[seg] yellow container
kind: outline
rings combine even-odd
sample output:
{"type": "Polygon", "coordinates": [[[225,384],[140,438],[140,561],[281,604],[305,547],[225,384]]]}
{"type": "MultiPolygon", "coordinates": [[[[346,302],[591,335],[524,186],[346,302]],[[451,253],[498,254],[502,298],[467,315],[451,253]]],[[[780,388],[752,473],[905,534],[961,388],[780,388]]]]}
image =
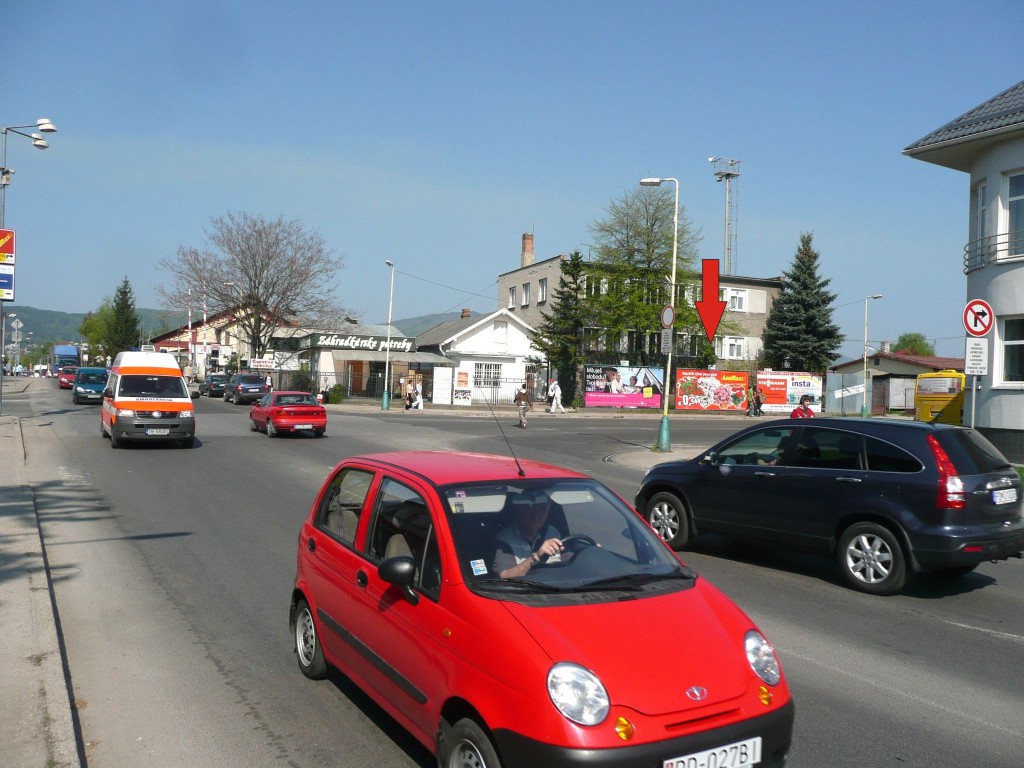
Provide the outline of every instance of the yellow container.
{"type": "Polygon", "coordinates": [[[959,424],[963,424],[964,395],[966,378],[964,373],[956,370],[943,370],[935,372],[917,375],[915,394],[915,419],[920,421],[959,424]]]}

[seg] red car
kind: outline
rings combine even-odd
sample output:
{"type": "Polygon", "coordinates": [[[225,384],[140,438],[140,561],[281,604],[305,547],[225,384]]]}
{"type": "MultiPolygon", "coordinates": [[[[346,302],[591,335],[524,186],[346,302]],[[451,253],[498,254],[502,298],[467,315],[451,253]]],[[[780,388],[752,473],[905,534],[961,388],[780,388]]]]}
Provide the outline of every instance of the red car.
{"type": "Polygon", "coordinates": [[[342,460],[326,479],[299,534],[296,579],[290,606],[290,625],[300,671],[311,679],[323,678],[335,666],[438,757],[438,766],[494,768],[518,765],[685,768],[783,766],[790,744],[795,709],[776,654],[752,621],[724,595],[679,560],[634,509],[594,478],[552,465],[481,454],[417,451],[358,456],[342,460]]]}
{"type": "Polygon", "coordinates": [[[280,391],[268,393],[252,405],[250,411],[250,427],[251,431],[264,430],[269,438],[285,432],[311,432],[318,438],[325,434],[327,425],[326,411],[310,393],[299,391],[280,391]]]}
{"type": "Polygon", "coordinates": [[[77,366],[65,366],[60,369],[58,375],[58,387],[61,389],[73,389],[76,373],[78,369],[77,366]]]}

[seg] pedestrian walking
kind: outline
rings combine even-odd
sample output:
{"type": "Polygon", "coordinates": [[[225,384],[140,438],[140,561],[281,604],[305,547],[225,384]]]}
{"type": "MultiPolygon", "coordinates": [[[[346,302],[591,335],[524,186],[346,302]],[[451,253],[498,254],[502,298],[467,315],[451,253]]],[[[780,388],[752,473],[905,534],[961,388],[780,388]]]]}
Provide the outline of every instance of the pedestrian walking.
{"type": "Polygon", "coordinates": [[[763,415],[762,406],[765,398],[763,390],[760,386],[756,386],[754,397],[754,416],[759,417],[763,415]]]}
{"type": "Polygon", "coordinates": [[[527,425],[527,420],[526,415],[529,410],[532,410],[532,399],[527,389],[526,383],[523,383],[520,388],[516,393],[513,401],[518,410],[519,424],[521,428],[525,429],[527,425]]]}
{"type": "Polygon", "coordinates": [[[567,412],[562,403],[562,393],[557,379],[551,379],[549,383],[550,408],[550,412],[553,416],[558,410],[563,414],[567,412]]]}
{"type": "Polygon", "coordinates": [[[415,397],[413,407],[418,410],[423,410],[424,406],[423,399],[422,381],[417,381],[415,385],[415,397]]]}
{"type": "Polygon", "coordinates": [[[412,409],[415,398],[415,387],[413,382],[411,379],[407,381],[405,388],[405,410],[409,410],[412,409]]]}

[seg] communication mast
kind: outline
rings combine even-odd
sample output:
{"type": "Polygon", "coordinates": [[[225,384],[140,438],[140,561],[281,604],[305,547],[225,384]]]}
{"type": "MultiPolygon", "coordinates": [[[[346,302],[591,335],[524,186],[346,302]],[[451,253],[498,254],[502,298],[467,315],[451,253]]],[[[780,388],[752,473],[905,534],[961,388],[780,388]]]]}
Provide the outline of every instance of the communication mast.
{"type": "Polygon", "coordinates": [[[709,158],[717,181],[725,181],[725,225],[723,274],[733,274],[738,261],[737,246],[737,217],[736,208],[738,204],[738,178],[740,174],[741,160],[723,158],[715,156],[709,158]],[[733,190],[733,180],[737,180],[737,189],[733,190]]]}

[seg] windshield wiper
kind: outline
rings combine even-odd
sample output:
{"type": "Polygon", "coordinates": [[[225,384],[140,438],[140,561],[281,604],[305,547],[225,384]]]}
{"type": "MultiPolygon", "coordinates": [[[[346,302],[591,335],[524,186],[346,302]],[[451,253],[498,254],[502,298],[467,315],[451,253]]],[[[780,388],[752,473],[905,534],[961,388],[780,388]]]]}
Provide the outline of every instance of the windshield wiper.
{"type": "Polygon", "coordinates": [[[518,579],[499,579],[491,579],[475,580],[470,583],[473,587],[482,586],[491,588],[506,589],[512,591],[538,591],[553,592],[564,591],[560,588],[550,584],[528,580],[518,579]]]}
{"type": "Polygon", "coordinates": [[[637,589],[643,585],[657,581],[665,580],[682,579],[691,581],[697,578],[696,572],[688,568],[680,568],[664,573],[643,573],[615,576],[594,580],[581,585],[581,589],[593,588],[612,589],[637,589]]]}

